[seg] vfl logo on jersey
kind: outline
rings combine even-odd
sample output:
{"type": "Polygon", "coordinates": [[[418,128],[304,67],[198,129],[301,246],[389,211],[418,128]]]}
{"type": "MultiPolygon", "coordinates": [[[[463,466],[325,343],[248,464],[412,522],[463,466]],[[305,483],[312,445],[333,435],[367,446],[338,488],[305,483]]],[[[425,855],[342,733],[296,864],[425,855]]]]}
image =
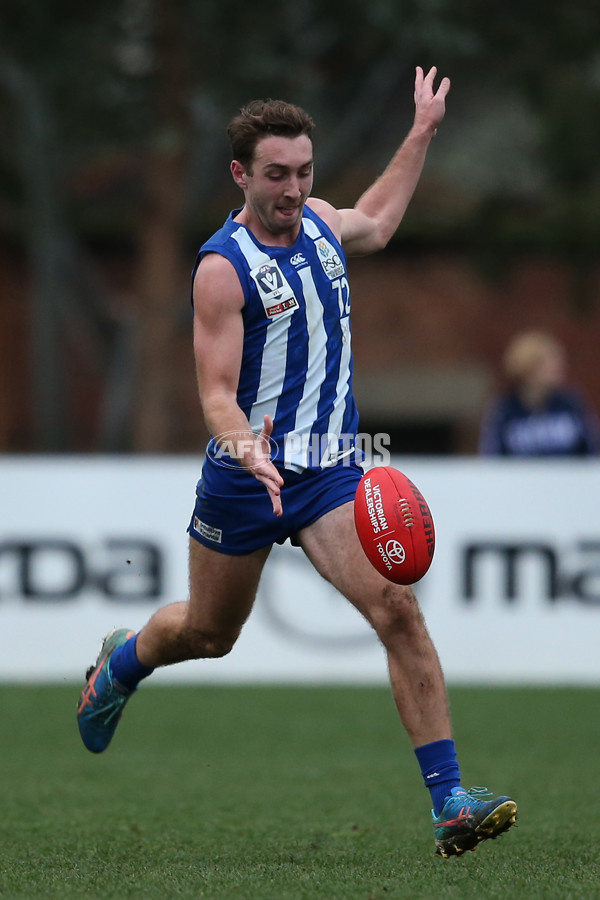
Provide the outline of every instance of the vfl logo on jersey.
{"type": "Polygon", "coordinates": [[[293,291],[275,260],[271,260],[251,270],[250,274],[256,285],[267,316],[272,319],[283,313],[291,312],[299,306],[298,302],[295,297],[293,291]]]}
{"type": "Polygon", "coordinates": [[[315,242],[317,253],[323,269],[328,278],[333,280],[345,274],[344,266],[340,257],[334,247],[323,237],[319,237],[315,242]]]}

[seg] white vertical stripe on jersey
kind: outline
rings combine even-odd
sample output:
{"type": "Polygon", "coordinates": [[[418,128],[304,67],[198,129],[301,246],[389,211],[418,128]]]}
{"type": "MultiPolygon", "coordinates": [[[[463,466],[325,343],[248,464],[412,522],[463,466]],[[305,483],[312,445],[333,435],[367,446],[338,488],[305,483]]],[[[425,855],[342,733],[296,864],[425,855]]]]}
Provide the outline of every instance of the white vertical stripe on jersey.
{"type": "Polygon", "coordinates": [[[346,401],[349,388],[351,353],[351,339],[349,315],[339,320],[342,332],[342,347],[339,372],[336,388],[336,395],[332,411],[330,415],[327,431],[331,436],[329,446],[324,453],[321,462],[322,466],[334,461],[339,449],[339,438],[346,409],[346,401]]]}
{"type": "Polygon", "coordinates": [[[303,217],[303,224],[305,232],[309,237],[315,240],[321,237],[321,232],[316,223],[312,220],[307,217],[303,217]]]}
{"type": "MultiPolygon", "coordinates": [[[[275,418],[277,403],[283,389],[286,365],[288,331],[292,315],[282,315],[268,324],[266,338],[262,354],[260,379],[255,401],[250,411],[249,420],[252,431],[258,432],[262,430],[265,414],[275,418]]],[[[238,244],[251,270],[270,261],[270,257],[256,246],[245,228],[241,227],[231,235],[238,244]]]]}
{"type": "MultiPolygon", "coordinates": [[[[351,340],[349,318],[347,317],[340,320],[343,342],[334,404],[329,419],[327,432],[330,436],[328,445],[324,450],[320,461],[323,467],[335,462],[339,448],[339,438],[346,409],[346,404],[349,387],[351,356],[351,340]]],[[[321,231],[313,220],[306,218],[303,221],[305,233],[315,241],[321,236],[321,231]]],[[[304,454],[305,466],[307,453],[304,454]]]]}
{"type": "Polygon", "coordinates": [[[306,310],[308,338],[308,350],[307,373],[302,396],[296,412],[294,430],[286,437],[292,450],[291,454],[286,453],[286,467],[305,469],[308,464],[309,444],[311,430],[317,417],[320,392],[326,376],[327,342],[327,335],[323,319],[323,307],[309,266],[299,270],[298,274],[302,281],[306,310]]]}
{"type": "Polygon", "coordinates": [[[252,406],[249,417],[251,429],[255,432],[262,430],[264,422],[264,416],[269,415],[274,421],[278,401],[283,391],[286,368],[288,333],[292,317],[292,313],[280,316],[268,325],[266,341],[263,348],[260,378],[256,399],[252,406]]]}
{"type": "Polygon", "coordinates": [[[231,236],[238,244],[251,270],[262,264],[270,262],[270,257],[256,246],[245,227],[240,226],[231,236]]]}

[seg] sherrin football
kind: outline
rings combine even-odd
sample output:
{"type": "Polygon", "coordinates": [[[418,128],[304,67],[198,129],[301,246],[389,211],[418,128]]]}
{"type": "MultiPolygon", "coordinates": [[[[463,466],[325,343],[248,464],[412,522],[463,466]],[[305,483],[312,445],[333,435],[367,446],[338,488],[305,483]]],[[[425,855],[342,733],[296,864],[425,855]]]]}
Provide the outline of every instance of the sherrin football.
{"type": "Polygon", "coordinates": [[[370,562],[387,579],[398,584],[410,585],[420,580],[431,566],[435,548],[435,535],[433,519],[428,504],[420,491],[407,476],[390,466],[379,466],[368,471],[362,478],[356,492],[354,511],[356,528],[360,542],[370,562]]]}

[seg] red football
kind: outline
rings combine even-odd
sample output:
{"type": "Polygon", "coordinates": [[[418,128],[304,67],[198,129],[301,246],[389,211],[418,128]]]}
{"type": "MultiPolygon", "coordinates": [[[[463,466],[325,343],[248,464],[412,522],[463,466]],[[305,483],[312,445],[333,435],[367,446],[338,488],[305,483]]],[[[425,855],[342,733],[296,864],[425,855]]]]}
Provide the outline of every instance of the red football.
{"type": "Polygon", "coordinates": [[[433,519],[428,505],[421,492],[403,473],[389,466],[380,466],[372,469],[363,476],[357,489],[354,509],[355,523],[360,542],[370,562],[387,579],[398,584],[412,584],[421,579],[430,567],[435,548],[435,535],[433,519]]]}

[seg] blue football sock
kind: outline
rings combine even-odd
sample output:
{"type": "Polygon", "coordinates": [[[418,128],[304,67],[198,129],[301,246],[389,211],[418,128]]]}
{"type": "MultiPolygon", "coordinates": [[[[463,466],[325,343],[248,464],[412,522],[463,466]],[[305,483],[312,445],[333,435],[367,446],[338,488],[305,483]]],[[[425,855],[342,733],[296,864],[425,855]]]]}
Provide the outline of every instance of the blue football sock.
{"type": "Polygon", "coordinates": [[[137,634],[136,634],[114,650],[110,659],[110,669],[113,677],[123,686],[129,690],[135,689],[140,681],[151,674],[154,670],[143,665],[139,662],[136,652],[137,634]]]}
{"type": "Polygon", "coordinates": [[[453,788],[460,786],[461,782],[460,770],[456,757],[454,741],[446,739],[433,742],[414,749],[420,766],[425,785],[430,791],[433,809],[436,815],[440,813],[443,807],[445,799],[450,795],[453,788]]]}

